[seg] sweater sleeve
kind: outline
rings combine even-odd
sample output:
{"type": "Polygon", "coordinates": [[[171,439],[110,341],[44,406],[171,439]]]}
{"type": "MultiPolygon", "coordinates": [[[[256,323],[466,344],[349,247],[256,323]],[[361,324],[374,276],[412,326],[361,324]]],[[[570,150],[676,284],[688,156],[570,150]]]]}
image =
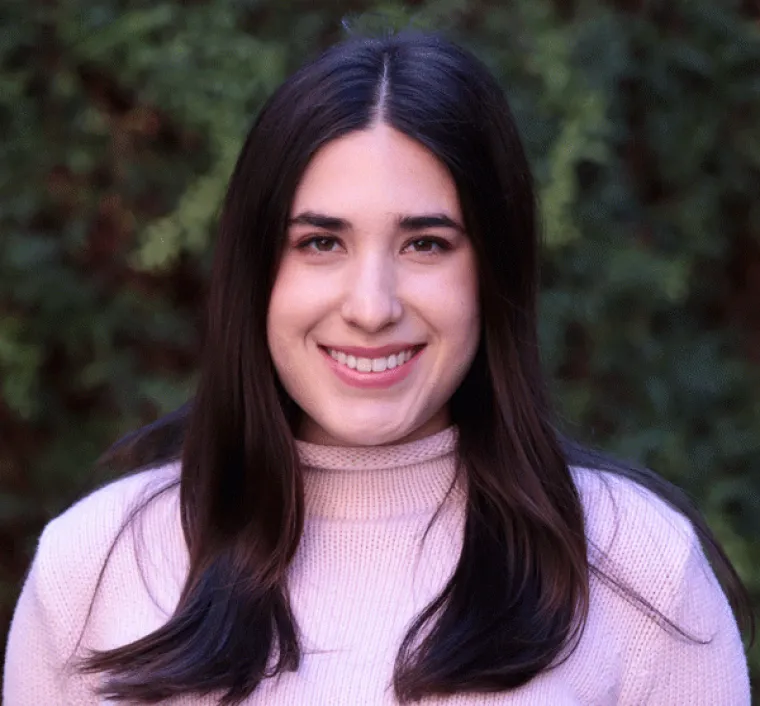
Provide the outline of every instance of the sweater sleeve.
{"type": "Polygon", "coordinates": [[[44,532],[38,550],[24,584],[14,614],[9,633],[6,651],[3,690],[3,703],[9,706],[38,706],[42,704],[53,706],[76,703],[74,696],[69,690],[72,685],[66,674],[70,655],[64,647],[69,641],[60,606],[51,592],[46,578],[44,532]]]}
{"type": "Polygon", "coordinates": [[[691,637],[697,638],[699,642],[688,639],[668,629],[657,631],[658,639],[652,677],[653,688],[647,703],[651,706],[672,706],[682,704],[692,706],[747,706],[751,703],[747,662],[740,634],[731,608],[695,537],[691,546],[671,609],[666,614],[691,637]]]}
{"type": "Polygon", "coordinates": [[[133,571],[133,543],[127,540],[115,545],[124,521],[136,504],[155,490],[172,485],[175,474],[168,466],[166,472],[152,471],[128,476],[98,489],[49,522],[43,531],[14,612],[6,648],[2,703],[6,706],[84,706],[100,703],[94,690],[99,680],[96,675],[83,674],[77,670],[78,662],[90,649],[108,648],[110,633],[85,633],[92,609],[96,609],[96,592],[107,558],[112,558],[117,582],[122,582],[124,591],[129,592],[142,575],[133,571]]]}

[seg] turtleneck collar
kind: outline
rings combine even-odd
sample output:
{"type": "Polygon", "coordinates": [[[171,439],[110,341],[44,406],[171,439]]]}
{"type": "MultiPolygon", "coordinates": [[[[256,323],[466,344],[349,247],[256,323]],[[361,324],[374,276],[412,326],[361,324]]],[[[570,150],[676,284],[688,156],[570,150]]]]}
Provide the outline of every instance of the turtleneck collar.
{"type": "Polygon", "coordinates": [[[443,431],[419,440],[391,446],[351,447],[324,446],[300,441],[296,441],[299,456],[303,465],[307,517],[355,520],[374,520],[423,514],[433,511],[441,504],[455,477],[457,432],[454,426],[443,431]]]}

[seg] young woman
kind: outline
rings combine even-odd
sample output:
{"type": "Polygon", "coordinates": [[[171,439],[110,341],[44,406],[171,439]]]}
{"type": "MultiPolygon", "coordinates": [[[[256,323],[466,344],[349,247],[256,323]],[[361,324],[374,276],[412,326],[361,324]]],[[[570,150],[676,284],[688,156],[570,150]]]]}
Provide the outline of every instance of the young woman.
{"type": "Polygon", "coordinates": [[[747,608],[740,581],[704,523],[678,492],[653,474],[613,464],[559,437],[553,422],[539,364],[536,334],[537,239],[530,173],[507,104],[494,79],[472,55],[434,36],[405,35],[384,39],[357,39],[333,48],[290,78],[265,105],[244,146],[230,184],[220,223],[199,388],[191,406],[120,444],[143,469],[86,497],[46,527],[17,607],[8,645],[4,690],[6,706],[106,703],[374,705],[418,701],[440,704],[739,706],[750,702],[746,661],[733,611],[747,608]]]}

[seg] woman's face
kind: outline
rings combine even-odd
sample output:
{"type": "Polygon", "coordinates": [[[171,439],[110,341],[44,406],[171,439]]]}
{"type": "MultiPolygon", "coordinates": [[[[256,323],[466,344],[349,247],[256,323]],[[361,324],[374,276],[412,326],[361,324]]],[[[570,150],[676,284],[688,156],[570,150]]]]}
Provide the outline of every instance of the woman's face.
{"type": "Polygon", "coordinates": [[[312,158],[294,195],[284,253],[272,292],[267,324],[268,344],[280,381],[305,414],[297,436],[303,440],[332,445],[379,445],[413,440],[444,429],[449,424],[448,401],[468,370],[478,346],[480,328],[475,253],[465,231],[456,187],[446,167],[425,147],[382,123],[328,143],[312,158]]]}

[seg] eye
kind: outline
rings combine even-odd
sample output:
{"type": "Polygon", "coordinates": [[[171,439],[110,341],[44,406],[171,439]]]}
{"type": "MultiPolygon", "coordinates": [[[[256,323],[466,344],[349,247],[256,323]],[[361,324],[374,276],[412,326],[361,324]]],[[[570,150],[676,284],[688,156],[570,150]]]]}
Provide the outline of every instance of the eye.
{"type": "Polygon", "coordinates": [[[418,253],[435,254],[447,251],[451,249],[451,245],[445,240],[441,238],[427,237],[417,238],[409,242],[404,248],[404,250],[410,250],[418,253]]]}
{"type": "Polygon", "coordinates": [[[303,240],[298,243],[296,247],[300,250],[324,253],[336,251],[339,247],[340,244],[337,238],[330,236],[315,236],[303,240]]]}

